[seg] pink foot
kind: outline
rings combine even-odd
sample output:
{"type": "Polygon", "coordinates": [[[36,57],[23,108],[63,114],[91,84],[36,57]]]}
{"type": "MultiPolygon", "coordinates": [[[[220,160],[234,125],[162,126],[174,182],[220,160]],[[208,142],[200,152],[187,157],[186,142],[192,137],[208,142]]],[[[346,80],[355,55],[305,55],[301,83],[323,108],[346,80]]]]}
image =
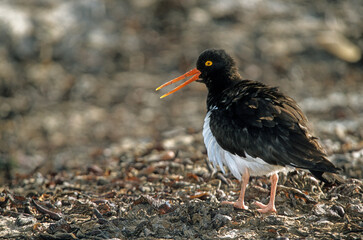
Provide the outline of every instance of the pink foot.
{"type": "Polygon", "coordinates": [[[258,206],[260,209],[257,210],[261,213],[268,213],[270,212],[273,213],[271,212],[275,213],[277,212],[275,207],[274,205],[269,203],[268,205],[263,204],[263,203],[255,201],[257,202],[253,203],[258,206]]]}
{"type": "Polygon", "coordinates": [[[223,201],[222,200],[221,204],[226,205],[232,205],[236,208],[240,209],[244,209],[247,210],[248,208],[243,202],[235,201],[237,202],[223,201]]]}

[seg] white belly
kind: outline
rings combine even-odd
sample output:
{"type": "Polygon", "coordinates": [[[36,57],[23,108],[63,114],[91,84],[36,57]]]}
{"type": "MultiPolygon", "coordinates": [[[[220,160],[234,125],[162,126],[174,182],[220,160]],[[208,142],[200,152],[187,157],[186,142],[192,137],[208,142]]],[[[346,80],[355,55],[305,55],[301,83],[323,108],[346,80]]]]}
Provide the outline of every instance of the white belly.
{"type": "Polygon", "coordinates": [[[225,173],[223,166],[227,166],[233,175],[239,180],[241,180],[241,176],[247,168],[251,176],[271,175],[271,174],[282,171],[287,170],[284,166],[271,165],[259,158],[254,158],[249,155],[245,152],[246,158],[231,153],[223,149],[217,142],[210,129],[210,116],[211,112],[209,111],[206,116],[204,121],[203,132],[204,142],[207,149],[207,153],[210,161],[213,163],[214,167],[219,166],[223,173],[225,173]]]}

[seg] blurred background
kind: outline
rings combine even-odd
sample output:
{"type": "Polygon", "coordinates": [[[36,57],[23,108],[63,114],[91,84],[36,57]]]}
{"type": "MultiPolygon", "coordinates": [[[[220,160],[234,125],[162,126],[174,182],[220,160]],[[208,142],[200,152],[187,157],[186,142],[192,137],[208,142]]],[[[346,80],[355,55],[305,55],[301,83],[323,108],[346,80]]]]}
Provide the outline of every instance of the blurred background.
{"type": "Polygon", "coordinates": [[[0,183],[4,183],[16,175],[27,174],[36,171],[46,172],[80,168],[99,160],[100,156],[117,155],[128,149],[147,143],[157,144],[161,139],[183,132],[201,132],[205,111],[206,90],[204,85],[195,83],[164,99],[158,97],[170,89],[154,92],[156,87],[194,67],[200,52],[208,48],[222,48],[236,58],[242,76],[276,86],[296,100],[310,119],[313,128],[330,155],[337,161],[356,166],[349,176],[362,177],[363,149],[363,78],[363,62],[361,57],[363,46],[363,2],[359,0],[286,1],[282,0],[259,1],[245,0],[166,0],[104,1],[88,0],[78,1],[56,0],[13,0],[0,2],[0,183]]]}

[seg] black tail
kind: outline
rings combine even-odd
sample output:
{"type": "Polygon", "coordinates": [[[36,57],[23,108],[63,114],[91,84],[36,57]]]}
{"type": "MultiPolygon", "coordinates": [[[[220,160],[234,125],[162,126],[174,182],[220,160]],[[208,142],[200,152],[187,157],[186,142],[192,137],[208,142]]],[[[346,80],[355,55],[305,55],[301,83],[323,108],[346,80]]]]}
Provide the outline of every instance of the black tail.
{"type": "Polygon", "coordinates": [[[336,184],[341,184],[345,182],[345,178],[344,180],[342,177],[335,173],[310,170],[309,170],[314,176],[315,177],[321,181],[329,185],[336,184]]]}

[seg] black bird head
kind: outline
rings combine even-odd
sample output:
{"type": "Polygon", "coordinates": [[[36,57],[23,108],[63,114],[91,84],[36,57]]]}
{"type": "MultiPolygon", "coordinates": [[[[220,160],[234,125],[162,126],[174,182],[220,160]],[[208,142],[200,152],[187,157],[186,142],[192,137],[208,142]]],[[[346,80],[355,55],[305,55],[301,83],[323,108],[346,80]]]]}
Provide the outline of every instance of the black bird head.
{"type": "Polygon", "coordinates": [[[235,62],[233,58],[231,57],[223,50],[208,49],[204,51],[203,51],[199,57],[197,63],[197,69],[201,72],[201,76],[200,77],[207,80],[207,79],[211,79],[216,78],[215,75],[222,76],[229,73],[234,72],[231,70],[235,70],[235,62]]]}
{"type": "Polygon", "coordinates": [[[238,72],[234,59],[230,56],[223,50],[212,49],[208,49],[201,53],[198,59],[197,64],[197,68],[201,73],[200,78],[200,82],[204,82],[210,91],[213,88],[221,90],[230,85],[232,81],[241,78],[238,72]]]}
{"type": "Polygon", "coordinates": [[[241,77],[238,73],[236,65],[234,59],[227,54],[224,50],[211,49],[207,49],[201,53],[197,61],[196,68],[193,69],[179,77],[172,80],[162,85],[155,90],[157,90],[190,76],[194,76],[171,91],[161,96],[161,98],[165,97],[177,91],[183,87],[194,81],[198,80],[200,82],[205,83],[207,87],[210,91],[214,89],[221,91],[235,81],[241,79],[241,77]]]}

